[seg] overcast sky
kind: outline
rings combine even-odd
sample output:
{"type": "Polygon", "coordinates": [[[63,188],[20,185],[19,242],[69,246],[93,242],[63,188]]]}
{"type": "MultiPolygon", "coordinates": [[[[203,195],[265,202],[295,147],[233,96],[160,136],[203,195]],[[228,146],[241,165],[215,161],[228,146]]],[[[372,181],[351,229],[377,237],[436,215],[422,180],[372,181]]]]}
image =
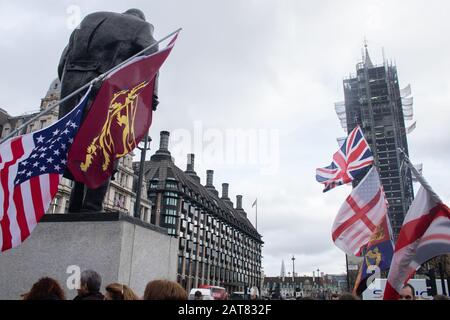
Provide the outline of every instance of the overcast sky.
{"type": "Polygon", "coordinates": [[[286,262],[287,271],[292,271],[291,256],[296,255],[296,273],[309,274],[318,268],[325,273],[341,273],[345,271],[345,255],[332,243],[330,230],[336,213],[351,189],[345,186],[323,195],[321,186],[315,180],[315,167],[330,165],[332,155],[337,149],[336,138],[344,135],[334,111],[334,102],[343,100],[342,79],[355,71],[355,64],[360,61],[364,37],[368,39],[370,53],[374,63],[382,63],[382,46],[388,58],[397,63],[401,88],[411,84],[415,101],[415,118],[418,122],[416,131],[409,135],[410,155],[414,163],[424,163],[424,175],[448,205],[450,201],[449,179],[450,145],[450,46],[447,39],[450,29],[448,1],[392,1],[332,0],[311,1],[295,0],[271,1],[241,0],[215,1],[211,0],[119,1],[0,1],[0,106],[14,116],[37,109],[56,73],[59,57],[68,40],[79,8],[81,17],[98,10],[122,12],[131,7],[141,8],[155,27],[155,37],[159,39],[181,26],[183,30],[171,55],[161,70],[160,81],[160,105],[154,116],[151,131],[153,151],[158,147],[160,130],[172,131],[171,146],[177,165],[185,169],[187,151],[196,153],[196,170],[205,183],[205,169],[215,169],[214,182],[218,190],[223,182],[230,182],[230,196],[242,194],[245,209],[253,222],[256,216],[250,204],[258,197],[258,231],[264,236],[263,263],[266,275],[274,276],[280,273],[282,258],[286,262]],[[241,135],[244,147],[233,147],[232,141],[235,134],[241,135]]]}

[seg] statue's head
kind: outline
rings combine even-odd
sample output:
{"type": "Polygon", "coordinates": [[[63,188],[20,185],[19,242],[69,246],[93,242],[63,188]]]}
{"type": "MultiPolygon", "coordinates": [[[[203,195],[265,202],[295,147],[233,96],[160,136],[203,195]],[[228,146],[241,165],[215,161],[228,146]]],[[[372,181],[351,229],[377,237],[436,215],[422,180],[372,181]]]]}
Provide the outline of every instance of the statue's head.
{"type": "Polygon", "coordinates": [[[130,9],[129,9],[122,14],[125,14],[132,15],[144,21],[146,20],[144,13],[141,10],[134,8],[130,9]]]}

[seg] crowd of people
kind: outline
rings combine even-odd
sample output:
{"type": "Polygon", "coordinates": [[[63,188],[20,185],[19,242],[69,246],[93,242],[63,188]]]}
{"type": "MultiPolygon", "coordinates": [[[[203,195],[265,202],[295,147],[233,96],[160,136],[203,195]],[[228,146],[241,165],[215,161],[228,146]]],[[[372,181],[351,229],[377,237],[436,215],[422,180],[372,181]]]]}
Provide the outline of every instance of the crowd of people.
{"type": "MultiPolygon", "coordinates": [[[[174,281],[166,280],[154,280],[149,282],[146,286],[143,297],[139,297],[130,287],[124,284],[116,283],[107,284],[103,293],[101,292],[102,278],[96,271],[90,270],[81,272],[80,285],[77,291],[77,295],[73,300],[187,300],[188,296],[187,292],[181,285],[174,281]]],[[[44,277],[35,282],[29,292],[22,295],[23,300],[67,300],[64,291],[58,281],[49,277],[44,277]]],[[[420,300],[415,294],[415,290],[412,285],[406,284],[400,292],[400,300],[420,300]]],[[[350,293],[344,293],[338,294],[336,293],[331,295],[331,300],[360,300],[360,298],[350,293]]],[[[437,295],[432,298],[435,300],[449,300],[449,297],[444,295],[437,295]]],[[[202,292],[196,290],[194,300],[203,300],[202,292]]],[[[297,300],[315,300],[314,298],[308,297],[302,297],[297,300]]],[[[252,296],[252,300],[257,298],[252,296]]]]}
{"type": "MultiPolygon", "coordinates": [[[[128,285],[117,283],[112,283],[107,285],[103,293],[101,292],[102,278],[98,273],[92,270],[86,270],[81,273],[80,281],[80,285],[77,291],[77,295],[73,300],[187,300],[188,295],[183,287],[176,282],[167,280],[158,280],[150,281],[146,287],[142,298],[137,295],[128,285]]],[[[38,280],[29,291],[21,296],[25,300],[67,300],[64,291],[58,281],[49,277],[45,277],[38,280]]]]}

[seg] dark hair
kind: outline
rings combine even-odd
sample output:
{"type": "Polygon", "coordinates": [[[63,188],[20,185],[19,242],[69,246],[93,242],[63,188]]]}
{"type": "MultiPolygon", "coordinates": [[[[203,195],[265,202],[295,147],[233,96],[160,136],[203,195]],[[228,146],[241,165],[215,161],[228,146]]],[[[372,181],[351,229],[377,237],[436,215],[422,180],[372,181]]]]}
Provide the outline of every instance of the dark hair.
{"type": "Polygon", "coordinates": [[[339,300],[361,300],[358,297],[350,293],[343,293],[339,296],[339,300]]]}
{"type": "Polygon", "coordinates": [[[63,290],[57,281],[49,277],[45,277],[40,279],[34,284],[29,292],[23,295],[23,300],[65,300],[65,295],[63,290]]]}
{"type": "Polygon", "coordinates": [[[102,281],[101,277],[96,271],[90,270],[86,270],[81,273],[80,285],[86,285],[88,291],[91,292],[99,292],[101,287],[101,283],[102,281]]]}
{"type": "Polygon", "coordinates": [[[411,289],[412,293],[412,298],[415,299],[415,289],[411,284],[407,283],[402,287],[405,288],[409,287],[411,289]]]}
{"type": "Polygon", "coordinates": [[[201,297],[202,295],[201,291],[196,291],[195,294],[196,297],[201,297]]]}
{"type": "Polygon", "coordinates": [[[435,295],[433,298],[433,300],[450,300],[450,298],[448,296],[442,295],[435,295]]]}
{"type": "Polygon", "coordinates": [[[148,283],[145,290],[143,300],[187,300],[187,293],[181,285],[176,282],[167,280],[155,280],[148,283]]]}

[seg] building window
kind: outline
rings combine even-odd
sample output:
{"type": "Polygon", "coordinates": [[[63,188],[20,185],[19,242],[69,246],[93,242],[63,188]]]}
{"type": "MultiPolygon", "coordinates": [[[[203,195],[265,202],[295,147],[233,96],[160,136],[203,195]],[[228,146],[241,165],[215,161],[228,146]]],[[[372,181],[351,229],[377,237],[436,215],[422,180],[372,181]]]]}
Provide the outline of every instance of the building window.
{"type": "Polygon", "coordinates": [[[165,223],[168,224],[175,225],[176,223],[176,217],[172,216],[166,216],[164,220],[165,223]]]}
{"type": "Polygon", "coordinates": [[[166,184],[166,189],[172,189],[177,190],[177,182],[173,181],[167,181],[166,184]]]}
{"type": "Polygon", "coordinates": [[[168,205],[173,206],[177,206],[178,202],[178,199],[169,197],[166,197],[165,200],[165,204],[168,205]]]}
{"type": "Polygon", "coordinates": [[[166,209],[165,212],[166,215],[177,216],[177,211],[174,209],[166,209]]]}
{"type": "Polygon", "coordinates": [[[114,204],[115,206],[120,208],[123,209],[125,208],[126,196],[118,192],[115,192],[114,197],[114,204]]]}
{"type": "Polygon", "coordinates": [[[158,185],[158,181],[156,180],[152,180],[150,183],[150,189],[157,189],[158,185]]]}
{"type": "Polygon", "coordinates": [[[60,209],[60,199],[59,197],[55,197],[53,201],[52,206],[51,213],[58,213],[60,209]]]}
{"type": "Polygon", "coordinates": [[[183,258],[184,257],[180,256],[178,258],[178,273],[181,274],[182,274],[183,258]]]}

